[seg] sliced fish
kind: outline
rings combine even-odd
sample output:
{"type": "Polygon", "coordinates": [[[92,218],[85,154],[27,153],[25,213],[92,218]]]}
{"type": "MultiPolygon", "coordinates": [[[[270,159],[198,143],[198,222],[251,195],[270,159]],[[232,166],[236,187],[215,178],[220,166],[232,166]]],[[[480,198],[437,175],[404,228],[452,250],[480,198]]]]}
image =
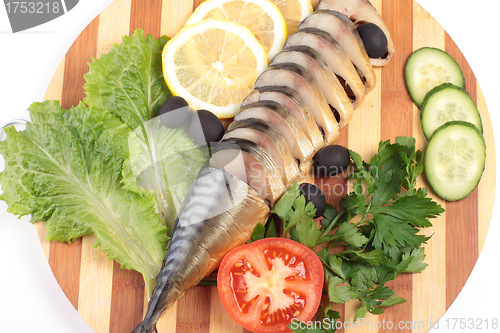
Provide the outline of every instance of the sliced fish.
{"type": "MultiPolygon", "coordinates": [[[[371,90],[376,82],[372,66],[352,21],[346,16],[334,11],[318,10],[300,23],[299,31],[290,36],[286,43],[287,50],[256,79],[254,90],[245,100],[221,142],[212,148],[211,165],[201,169],[179,211],[163,264],[159,274],[143,320],[132,333],[145,333],[156,332],[156,323],[163,312],[170,307],[188,290],[217,268],[224,255],[248,240],[257,224],[265,224],[270,214],[270,207],[279,199],[290,184],[309,172],[312,166],[312,158],[322,140],[324,145],[332,144],[339,137],[339,124],[328,104],[336,105],[330,90],[338,89],[332,81],[318,75],[327,66],[338,77],[349,97],[354,109],[363,99],[364,94],[371,90]],[[323,83],[320,89],[314,78],[323,83]],[[319,76],[313,77],[308,71],[319,76]],[[300,52],[300,60],[296,59],[300,52]]],[[[342,112],[339,100],[339,119],[342,126],[348,121],[349,111],[342,112]]]]}
{"type": "Polygon", "coordinates": [[[285,48],[296,46],[307,46],[315,50],[322,55],[324,59],[328,64],[332,71],[337,75],[352,103],[354,110],[360,105],[364,98],[366,88],[353,64],[339,44],[325,31],[314,28],[304,28],[291,35],[285,42],[285,48]]]}
{"type": "Polygon", "coordinates": [[[259,119],[264,121],[276,128],[282,135],[290,148],[293,156],[298,162],[299,167],[302,172],[308,171],[311,165],[311,159],[314,153],[313,147],[298,124],[297,120],[278,103],[271,101],[260,101],[242,107],[241,111],[235,116],[234,120],[236,121],[253,118],[259,119]]]}
{"type": "Polygon", "coordinates": [[[212,155],[210,159],[210,166],[222,169],[245,182],[257,192],[261,198],[268,202],[272,206],[285,191],[285,187],[282,179],[278,172],[277,165],[267,152],[261,147],[255,143],[249,140],[240,138],[229,138],[221,141],[212,148],[212,155]]]}
{"type": "Polygon", "coordinates": [[[235,121],[230,124],[228,129],[223,138],[223,139],[236,138],[240,138],[250,140],[265,150],[276,164],[282,178],[284,184],[287,188],[295,182],[299,175],[299,170],[296,162],[284,138],[274,127],[259,119],[250,118],[240,121],[235,121]]]}
{"type": "Polygon", "coordinates": [[[345,126],[352,116],[353,110],[353,106],[342,85],[335,74],[330,68],[322,56],[316,51],[310,47],[301,45],[302,46],[289,46],[275,56],[271,61],[270,66],[283,63],[294,63],[305,68],[309,74],[313,77],[318,87],[319,87],[332,110],[340,127],[345,126]]]}
{"type": "Polygon", "coordinates": [[[376,81],[375,73],[372,66],[361,39],[354,25],[348,17],[338,12],[326,10],[316,10],[313,14],[304,19],[299,26],[299,30],[305,28],[314,28],[322,30],[330,34],[333,39],[338,42],[358,71],[361,78],[365,84],[366,88],[365,94],[369,92],[375,87],[376,81]]]}
{"type": "Polygon", "coordinates": [[[217,268],[225,254],[234,248],[245,243],[250,237],[256,225],[267,221],[270,210],[268,206],[253,189],[244,182],[223,170],[206,166],[200,171],[184,201],[174,225],[173,235],[168,245],[167,253],[148,304],[147,312],[142,322],[134,329],[133,333],[146,333],[157,332],[156,323],[161,315],[170,307],[190,288],[196,285],[207,275],[217,268]]]}
{"type": "Polygon", "coordinates": [[[309,140],[311,141],[314,151],[317,151],[322,148],[324,144],[322,135],[309,108],[302,100],[298,93],[289,87],[281,86],[266,86],[264,87],[254,89],[244,100],[241,105],[243,106],[260,101],[264,101],[267,100],[277,102],[291,114],[297,121],[309,140]]]}
{"type": "Polygon", "coordinates": [[[394,53],[395,49],[394,44],[391,38],[389,30],[376,9],[368,0],[323,0],[319,5],[318,10],[330,10],[339,12],[347,16],[353,22],[356,27],[361,24],[366,23],[372,23],[378,26],[384,33],[387,39],[388,45],[387,44],[388,52],[384,58],[369,58],[373,66],[384,66],[389,62],[394,53]]]}
{"type": "Polygon", "coordinates": [[[308,105],[318,126],[322,131],[324,139],[326,145],[333,143],[339,136],[339,127],[334,115],[329,106],[324,96],[311,75],[301,66],[291,63],[285,63],[272,66],[261,74],[257,79],[254,88],[261,88],[267,86],[286,86],[296,91],[301,97],[304,103],[308,105]]]}

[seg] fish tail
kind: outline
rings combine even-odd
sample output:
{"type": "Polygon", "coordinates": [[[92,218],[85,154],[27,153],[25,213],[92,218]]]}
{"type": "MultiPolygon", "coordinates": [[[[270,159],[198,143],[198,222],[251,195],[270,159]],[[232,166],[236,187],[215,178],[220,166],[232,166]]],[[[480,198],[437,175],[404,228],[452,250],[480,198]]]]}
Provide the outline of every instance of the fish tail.
{"type": "Polygon", "coordinates": [[[181,293],[178,289],[176,282],[178,278],[175,273],[177,272],[177,266],[180,264],[174,260],[166,260],[157,278],[156,284],[148,304],[148,309],[142,322],[136,327],[132,333],[157,333],[156,324],[161,315],[180,297],[181,293]]]}
{"type": "Polygon", "coordinates": [[[146,327],[148,326],[145,326],[144,322],[142,322],[131,332],[134,333],[157,333],[156,323],[155,322],[152,326],[146,327]]]}
{"type": "Polygon", "coordinates": [[[244,243],[250,238],[256,224],[260,223],[264,224],[269,214],[270,209],[257,193],[244,182],[223,170],[207,166],[200,171],[183,203],[174,226],[174,231],[168,245],[167,253],[160,271],[156,278],[156,283],[148,304],[148,309],[143,321],[132,333],[145,333],[156,332],[156,323],[162,314],[170,307],[191,287],[199,283],[201,279],[212,272],[218,265],[225,254],[235,247],[244,243]]]}

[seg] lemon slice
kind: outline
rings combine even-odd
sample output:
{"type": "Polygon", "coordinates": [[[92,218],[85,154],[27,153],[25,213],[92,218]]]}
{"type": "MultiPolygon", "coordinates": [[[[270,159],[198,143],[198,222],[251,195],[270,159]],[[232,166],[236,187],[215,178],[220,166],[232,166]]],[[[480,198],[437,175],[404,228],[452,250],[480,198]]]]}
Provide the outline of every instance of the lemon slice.
{"type": "Polygon", "coordinates": [[[272,0],[273,3],[279,8],[283,15],[285,19],[287,25],[287,29],[288,35],[290,35],[297,31],[300,22],[313,12],[313,8],[310,0],[272,0]]]}
{"type": "Polygon", "coordinates": [[[268,66],[266,52],[249,29],[234,22],[217,19],[207,19],[195,24],[185,27],[179,32],[165,45],[162,55],[162,62],[164,78],[168,87],[173,94],[184,97],[193,109],[205,109],[211,111],[220,118],[230,118],[236,114],[242,101],[252,89],[257,76],[268,66]]]}
{"type": "Polygon", "coordinates": [[[193,24],[207,18],[216,18],[228,20],[241,24],[250,29],[257,39],[263,46],[269,58],[270,59],[281,50],[287,35],[285,19],[278,7],[269,0],[208,0],[201,3],[187,20],[186,25],[193,24]]]}

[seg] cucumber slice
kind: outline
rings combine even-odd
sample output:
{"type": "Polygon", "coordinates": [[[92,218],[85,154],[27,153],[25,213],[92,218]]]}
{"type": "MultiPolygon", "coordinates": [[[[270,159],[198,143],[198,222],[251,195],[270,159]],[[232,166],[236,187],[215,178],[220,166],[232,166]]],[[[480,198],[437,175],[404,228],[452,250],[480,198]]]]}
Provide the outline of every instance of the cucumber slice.
{"type": "Polygon", "coordinates": [[[444,83],[453,83],[461,88],[465,89],[465,80],[462,71],[454,59],[444,51],[436,48],[424,47],[414,52],[409,58],[405,66],[405,75],[407,87],[410,95],[414,103],[420,108],[423,101],[427,93],[433,88],[444,83]]]}
{"type": "Polygon", "coordinates": [[[422,129],[428,141],[435,130],[445,123],[454,120],[459,120],[469,122],[475,125],[481,133],[483,132],[481,118],[476,105],[472,98],[465,90],[450,83],[445,83],[432,89],[426,96],[422,104],[421,111],[421,119],[422,129]]]}
{"type": "Polygon", "coordinates": [[[480,180],[485,167],[486,150],[484,138],[477,128],[471,123],[460,121],[453,121],[446,123],[436,130],[428,144],[424,162],[425,172],[427,178],[433,190],[441,197],[446,200],[451,201],[459,200],[467,197],[478,184],[480,180]]]}

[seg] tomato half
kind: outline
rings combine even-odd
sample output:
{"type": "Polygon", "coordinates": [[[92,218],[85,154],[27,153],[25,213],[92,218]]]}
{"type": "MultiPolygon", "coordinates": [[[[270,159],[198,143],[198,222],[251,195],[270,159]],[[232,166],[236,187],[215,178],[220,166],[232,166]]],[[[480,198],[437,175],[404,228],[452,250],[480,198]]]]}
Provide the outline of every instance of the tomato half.
{"type": "Polygon", "coordinates": [[[281,238],[268,238],[240,246],[234,249],[225,256],[220,265],[217,278],[218,291],[223,305],[228,313],[238,324],[255,333],[278,332],[290,332],[287,326],[295,319],[308,322],[314,315],[320,305],[324,276],[324,271],[320,260],[315,253],[303,245],[292,240],[281,238]]]}

